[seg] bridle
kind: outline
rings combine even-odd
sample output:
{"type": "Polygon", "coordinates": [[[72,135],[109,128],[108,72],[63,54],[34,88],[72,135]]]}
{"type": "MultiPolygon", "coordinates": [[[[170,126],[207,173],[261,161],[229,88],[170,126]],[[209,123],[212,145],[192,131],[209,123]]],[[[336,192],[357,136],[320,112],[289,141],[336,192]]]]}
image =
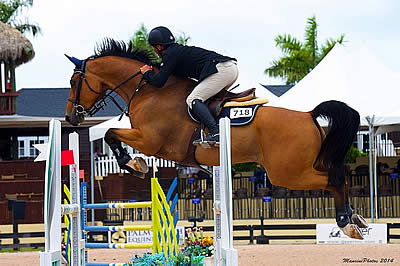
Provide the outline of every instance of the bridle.
{"type": "Polygon", "coordinates": [[[79,74],[79,78],[78,83],[75,99],[68,98],[68,101],[72,102],[75,110],[76,115],[87,115],[92,116],[100,110],[104,109],[108,102],[112,101],[118,108],[122,113],[129,115],[129,107],[132,100],[134,96],[141,88],[147,84],[146,82],[143,82],[143,75],[139,82],[126,107],[123,109],[116,100],[115,95],[111,95],[119,88],[130,80],[142,73],[140,71],[140,70],[129,77],[110,90],[106,93],[97,91],[92,88],[87,80],[85,76],[86,65],[86,61],[93,58],[89,58],[82,61],[80,68],[76,67],[73,74],[79,74]],[[84,81],[89,90],[98,95],[95,102],[92,107],[88,109],[83,106],[80,102],[80,97],[82,85],[84,81]],[[108,98],[111,100],[107,102],[108,98]]]}

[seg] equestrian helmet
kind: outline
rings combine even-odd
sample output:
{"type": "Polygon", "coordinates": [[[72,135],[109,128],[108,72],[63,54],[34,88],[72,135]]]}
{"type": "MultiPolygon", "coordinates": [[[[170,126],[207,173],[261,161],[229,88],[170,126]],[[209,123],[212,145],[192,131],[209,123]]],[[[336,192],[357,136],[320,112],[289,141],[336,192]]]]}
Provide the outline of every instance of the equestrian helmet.
{"type": "Polygon", "coordinates": [[[159,26],[151,30],[149,34],[148,41],[151,46],[158,45],[165,45],[163,46],[169,45],[175,43],[175,38],[169,29],[163,26],[159,26]]]}

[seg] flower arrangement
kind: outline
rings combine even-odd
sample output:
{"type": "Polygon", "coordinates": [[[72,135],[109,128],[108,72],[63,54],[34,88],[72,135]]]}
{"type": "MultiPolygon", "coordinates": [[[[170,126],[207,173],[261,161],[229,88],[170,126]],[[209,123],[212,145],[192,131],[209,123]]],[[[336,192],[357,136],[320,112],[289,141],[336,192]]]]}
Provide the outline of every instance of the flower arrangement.
{"type": "Polygon", "coordinates": [[[213,239],[209,236],[204,234],[202,228],[195,227],[193,230],[189,228],[186,231],[187,236],[185,240],[185,244],[181,248],[181,252],[177,256],[173,258],[174,265],[184,266],[189,265],[197,266],[204,265],[203,259],[207,257],[211,257],[214,253],[213,239]]]}
{"type": "Polygon", "coordinates": [[[205,257],[210,257],[212,256],[214,252],[213,239],[209,236],[208,235],[204,235],[204,233],[201,227],[197,228],[196,226],[193,230],[190,228],[186,230],[187,237],[185,243],[184,248],[181,250],[186,251],[190,251],[192,254],[201,255],[205,257]]]}
{"type": "Polygon", "coordinates": [[[144,266],[147,265],[156,265],[179,266],[200,266],[204,265],[203,259],[207,257],[211,257],[214,253],[213,239],[209,236],[204,234],[202,228],[196,228],[186,230],[187,237],[186,237],[185,242],[181,247],[180,251],[177,255],[166,260],[163,254],[156,254],[146,253],[141,256],[135,255],[131,260],[130,265],[144,266]]]}

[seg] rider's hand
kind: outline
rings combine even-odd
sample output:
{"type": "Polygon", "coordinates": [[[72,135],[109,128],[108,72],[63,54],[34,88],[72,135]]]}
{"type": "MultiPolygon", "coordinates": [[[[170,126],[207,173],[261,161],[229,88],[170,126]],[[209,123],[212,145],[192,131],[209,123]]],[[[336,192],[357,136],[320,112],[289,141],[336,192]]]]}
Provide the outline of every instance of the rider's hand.
{"type": "Polygon", "coordinates": [[[146,65],[145,65],[141,67],[140,70],[142,74],[145,74],[147,71],[151,71],[152,70],[152,66],[146,65]]]}

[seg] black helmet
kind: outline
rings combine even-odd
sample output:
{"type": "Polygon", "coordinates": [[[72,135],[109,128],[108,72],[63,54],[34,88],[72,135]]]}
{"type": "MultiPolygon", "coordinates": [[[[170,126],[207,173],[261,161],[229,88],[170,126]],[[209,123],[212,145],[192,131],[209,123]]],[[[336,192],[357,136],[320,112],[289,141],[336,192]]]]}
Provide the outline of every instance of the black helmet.
{"type": "Polygon", "coordinates": [[[163,26],[159,26],[151,30],[149,34],[148,40],[149,44],[153,46],[156,45],[165,45],[163,46],[169,45],[175,43],[175,39],[173,35],[169,29],[163,26]]]}

